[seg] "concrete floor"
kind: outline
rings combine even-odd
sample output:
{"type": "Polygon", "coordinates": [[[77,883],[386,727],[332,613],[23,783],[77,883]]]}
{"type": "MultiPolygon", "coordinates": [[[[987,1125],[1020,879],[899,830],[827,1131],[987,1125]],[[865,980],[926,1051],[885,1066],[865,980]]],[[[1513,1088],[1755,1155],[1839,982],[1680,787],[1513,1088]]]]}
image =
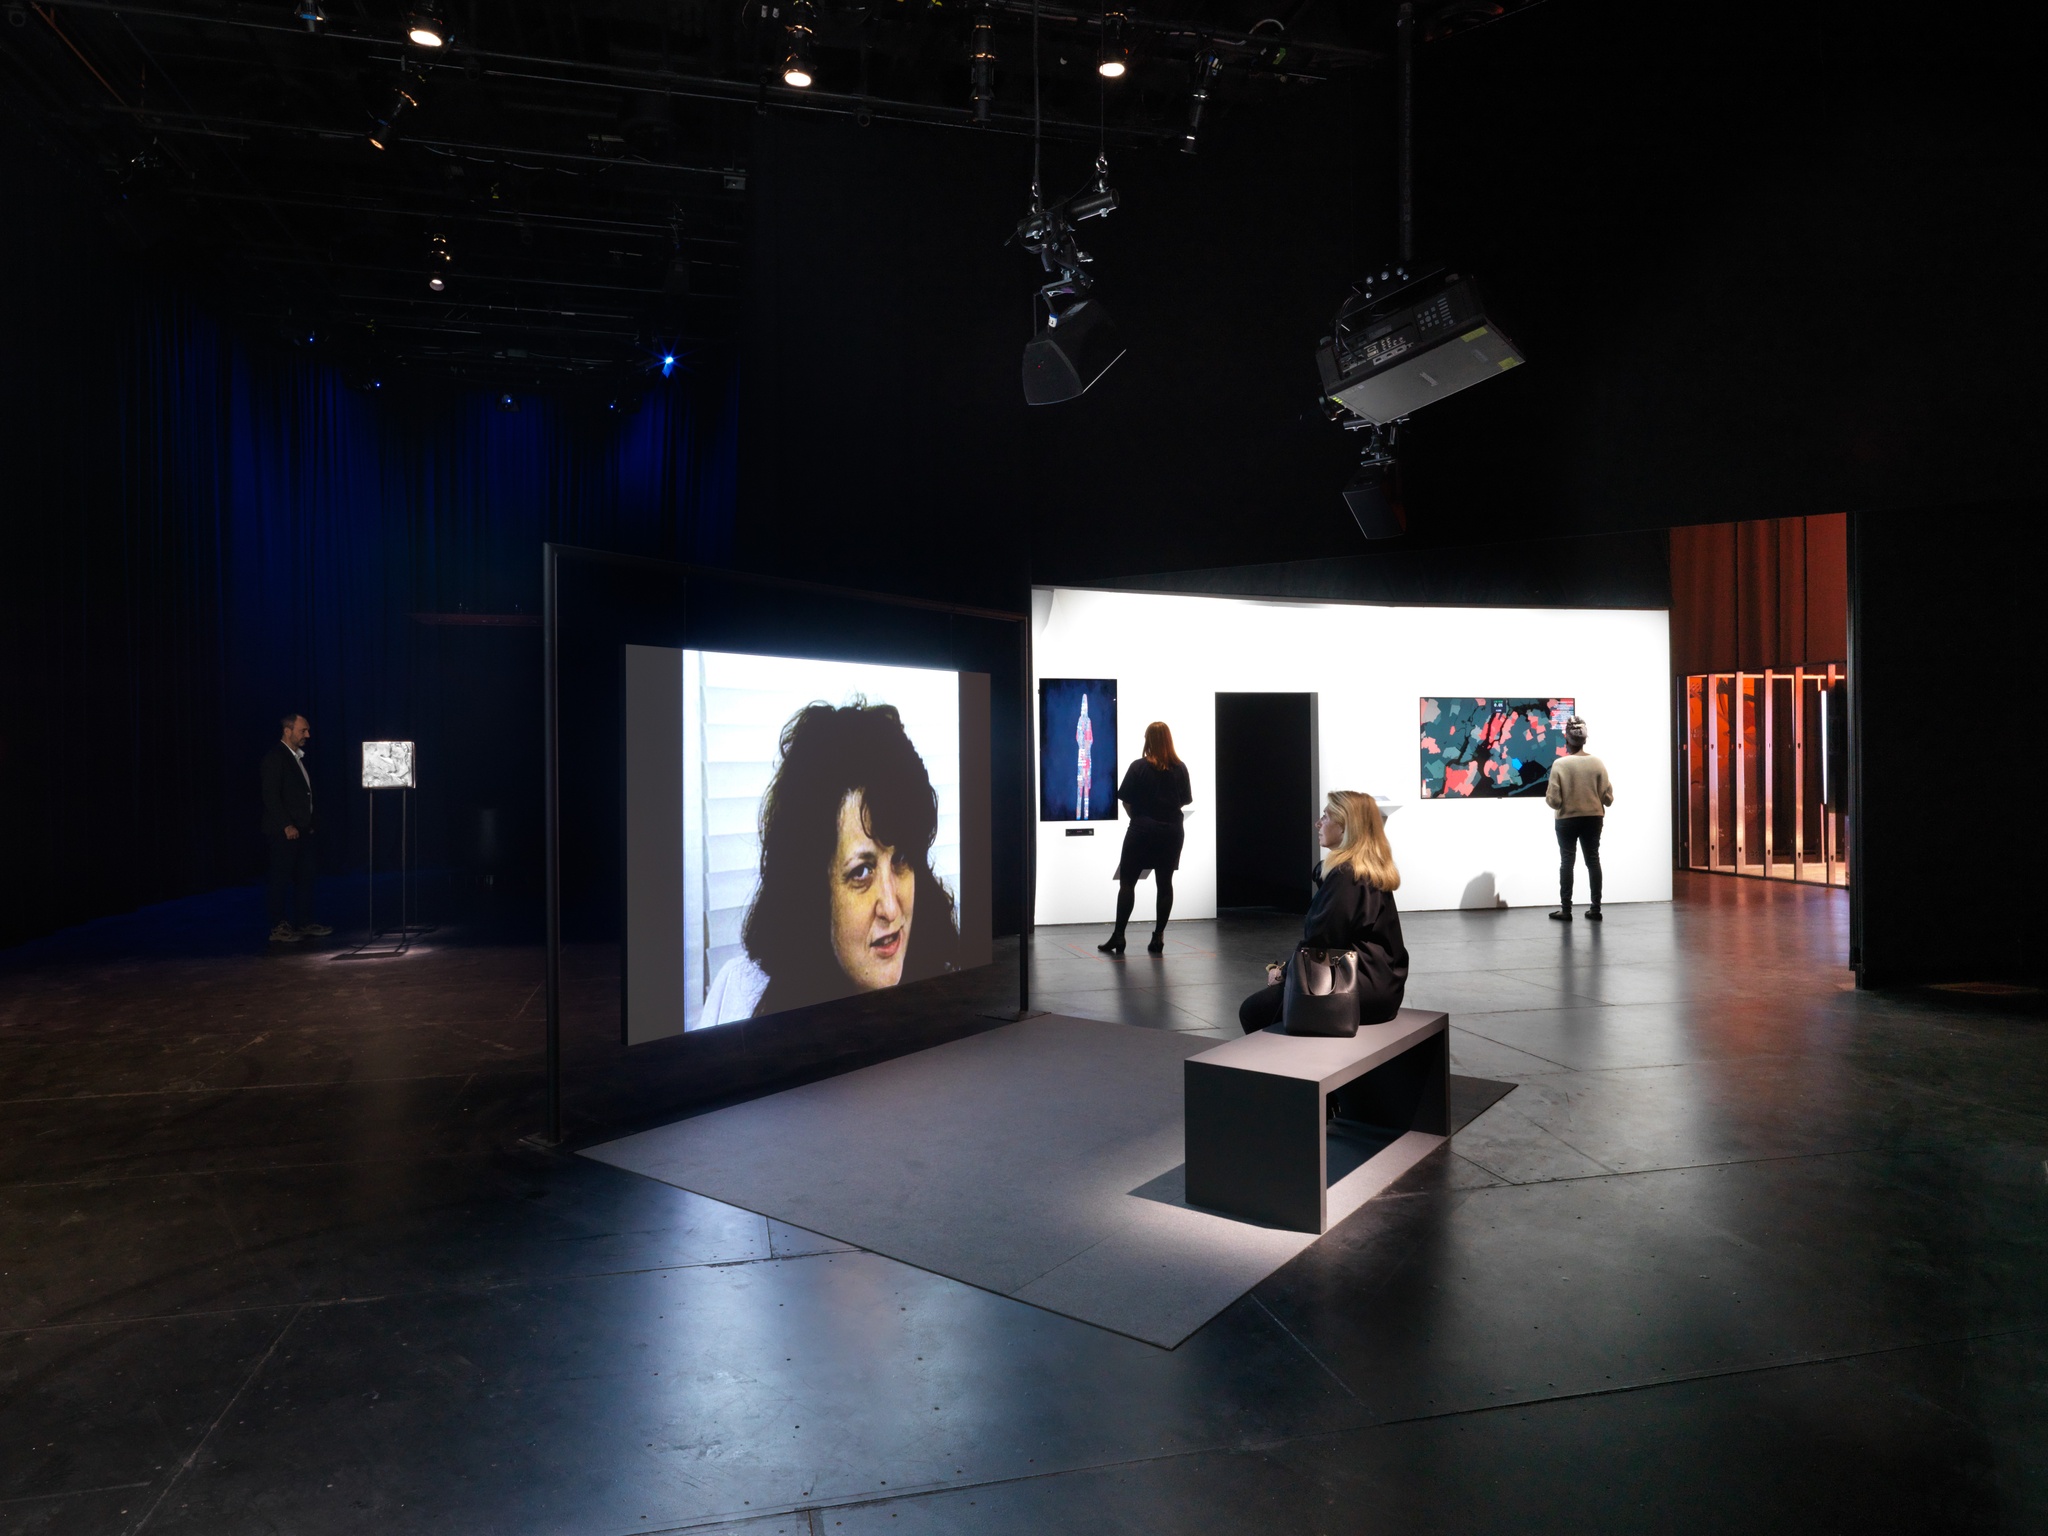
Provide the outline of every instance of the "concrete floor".
{"type": "MultiPolygon", "coordinates": [[[[539,952],[442,936],[400,964],[238,954],[216,941],[234,901],[158,911],[0,959],[0,1532],[378,1532],[1197,1533],[2048,1530],[2048,1027],[2036,999],[1853,992],[1843,892],[1682,876],[1679,900],[1564,928],[1535,910],[1411,915],[1412,1002],[1450,1010],[1456,1070],[1520,1085],[1420,1169],[1172,1352],[1137,1343],[581,1159],[517,1146],[537,1121],[539,952]]],[[[1289,923],[1247,918],[1175,925],[1165,958],[1096,956],[1093,930],[1037,935],[1038,1006],[1137,1025],[1222,1035],[1289,923]]],[[[618,1051],[610,957],[572,954],[571,1109],[585,1134],[661,1116],[668,1094],[618,1051]]],[[[934,984],[927,1007],[969,1020],[1001,1003],[1005,978],[934,984]]]]}

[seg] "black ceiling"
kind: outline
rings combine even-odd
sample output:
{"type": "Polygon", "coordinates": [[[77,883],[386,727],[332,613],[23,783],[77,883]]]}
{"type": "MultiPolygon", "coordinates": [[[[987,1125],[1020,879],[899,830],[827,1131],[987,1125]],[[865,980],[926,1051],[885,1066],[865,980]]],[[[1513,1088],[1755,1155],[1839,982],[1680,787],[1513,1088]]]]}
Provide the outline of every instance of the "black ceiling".
{"type": "MultiPolygon", "coordinates": [[[[1396,0],[1188,0],[1172,14],[1126,5],[1130,73],[1106,86],[1096,73],[1106,7],[1009,0],[815,0],[811,90],[782,83],[789,0],[452,0],[448,47],[410,46],[401,4],[320,0],[321,21],[308,27],[300,0],[164,0],[148,5],[52,0],[3,7],[0,80],[21,114],[97,176],[120,228],[158,262],[227,296],[238,313],[302,344],[311,341],[363,380],[382,374],[438,375],[489,388],[572,382],[617,389],[656,364],[662,350],[707,345],[729,335],[741,282],[750,145],[759,113],[831,114],[929,125],[933,131],[1032,132],[1032,30],[1037,29],[1045,133],[1125,143],[1182,141],[1197,80],[1208,75],[1204,143],[1245,114],[1379,63],[1394,48],[1396,0]],[[995,57],[993,98],[977,124],[970,58],[976,20],[985,21],[995,57]],[[381,151],[369,135],[402,84],[411,98],[381,151]]],[[[1535,0],[1419,0],[1416,33],[1422,43],[1512,14],[1535,0]]]]}

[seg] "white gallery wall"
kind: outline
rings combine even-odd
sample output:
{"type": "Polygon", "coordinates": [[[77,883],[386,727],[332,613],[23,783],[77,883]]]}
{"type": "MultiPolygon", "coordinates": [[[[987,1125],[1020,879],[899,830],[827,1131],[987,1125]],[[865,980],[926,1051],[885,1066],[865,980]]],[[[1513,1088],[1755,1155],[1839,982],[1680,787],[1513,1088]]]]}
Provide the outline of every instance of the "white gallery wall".
{"type": "MultiPolygon", "coordinates": [[[[1606,903],[1668,900],[1672,897],[1671,696],[1667,611],[1398,607],[1039,588],[1033,594],[1034,697],[1036,678],[1114,679],[1118,689],[1118,740],[1095,743],[1095,772],[1120,777],[1154,718],[1170,724],[1193,786],[1173,916],[1192,919],[1215,916],[1214,695],[1222,691],[1316,693],[1320,790],[1364,789],[1390,810],[1389,837],[1404,880],[1397,899],[1404,910],[1556,904],[1557,855],[1552,813],[1540,798],[1421,800],[1419,701],[1425,697],[1572,698],[1592,731],[1588,749],[1606,762],[1616,790],[1602,843],[1606,903]]],[[[1068,837],[1068,823],[1039,822],[1035,920],[1046,925],[1113,920],[1116,866],[1126,821],[1096,824],[1093,836],[1068,837]]],[[[1135,922],[1149,922],[1152,882],[1140,885],[1135,922]]],[[[1315,856],[1311,829],[1304,823],[1300,844],[1304,873],[1315,856]]],[[[1588,899],[1582,867],[1575,897],[1588,899]]]]}

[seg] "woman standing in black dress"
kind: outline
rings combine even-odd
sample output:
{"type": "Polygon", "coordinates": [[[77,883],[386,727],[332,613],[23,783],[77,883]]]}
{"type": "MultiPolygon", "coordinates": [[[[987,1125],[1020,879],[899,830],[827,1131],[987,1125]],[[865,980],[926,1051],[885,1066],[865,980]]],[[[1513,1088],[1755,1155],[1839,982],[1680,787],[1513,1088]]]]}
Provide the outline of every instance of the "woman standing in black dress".
{"type": "Polygon", "coordinates": [[[1135,903],[1135,884],[1149,869],[1157,879],[1156,926],[1147,952],[1157,956],[1163,952],[1163,935],[1173,902],[1172,875],[1177,868],[1184,841],[1182,810],[1192,799],[1188,771],[1175,752],[1169,726],[1156,720],[1145,729],[1143,755],[1131,763],[1116,794],[1131,817],[1115,877],[1119,885],[1114,933],[1098,950],[1118,956],[1126,949],[1125,929],[1135,903]]]}

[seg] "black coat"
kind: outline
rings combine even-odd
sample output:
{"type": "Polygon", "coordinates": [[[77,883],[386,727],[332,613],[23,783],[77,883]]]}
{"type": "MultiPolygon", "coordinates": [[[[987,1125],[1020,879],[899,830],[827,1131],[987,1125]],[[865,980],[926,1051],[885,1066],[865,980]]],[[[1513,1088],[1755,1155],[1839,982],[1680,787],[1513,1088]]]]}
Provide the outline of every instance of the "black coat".
{"type": "Polygon", "coordinates": [[[272,745],[261,761],[260,772],[263,811],[262,830],[266,835],[280,835],[289,826],[297,828],[302,834],[312,832],[316,825],[308,774],[303,776],[293,754],[281,741],[272,745]]]}
{"type": "Polygon", "coordinates": [[[1185,839],[1181,808],[1192,801],[1189,776],[1184,763],[1161,769],[1140,756],[1129,765],[1117,793],[1131,818],[1125,837],[1117,877],[1121,881],[1135,880],[1147,870],[1176,871],[1185,839]]]}
{"type": "Polygon", "coordinates": [[[1357,954],[1362,1023],[1390,1020],[1401,1006],[1410,965],[1393,896],[1358,879],[1346,865],[1327,873],[1314,872],[1315,893],[1304,921],[1302,947],[1355,950],[1357,954]]]}

